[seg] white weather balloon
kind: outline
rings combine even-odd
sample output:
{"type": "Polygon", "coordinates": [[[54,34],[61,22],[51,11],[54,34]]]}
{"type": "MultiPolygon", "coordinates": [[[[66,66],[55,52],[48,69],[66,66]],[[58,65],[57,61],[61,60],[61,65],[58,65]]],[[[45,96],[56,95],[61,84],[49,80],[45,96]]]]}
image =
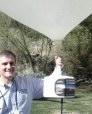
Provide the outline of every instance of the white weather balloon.
{"type": "Polygon", "coordinates": [[[34,29],[34,30],[38,31],[43,34],[52,39],[52,40],[56,40],[64,38],[69,32],[83,20],[92,13],[92,0],[0,0],[0,10],[5,13],[9,16],[18,21],[29,27],[34,29]]]}

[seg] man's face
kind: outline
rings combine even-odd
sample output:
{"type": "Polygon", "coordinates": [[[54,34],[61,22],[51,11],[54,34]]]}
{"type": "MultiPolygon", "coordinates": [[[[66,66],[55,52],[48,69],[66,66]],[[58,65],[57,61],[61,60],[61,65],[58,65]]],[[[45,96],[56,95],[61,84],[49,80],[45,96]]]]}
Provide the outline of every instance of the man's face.
{"type": "Polygon", "coordinates": [[[2,78],[6,78],[7,79],[12,80],[15,74],[15,70],[16,64],[14,57],[10,55],[11,56],[0,56],[0,75],[2,78]]]}

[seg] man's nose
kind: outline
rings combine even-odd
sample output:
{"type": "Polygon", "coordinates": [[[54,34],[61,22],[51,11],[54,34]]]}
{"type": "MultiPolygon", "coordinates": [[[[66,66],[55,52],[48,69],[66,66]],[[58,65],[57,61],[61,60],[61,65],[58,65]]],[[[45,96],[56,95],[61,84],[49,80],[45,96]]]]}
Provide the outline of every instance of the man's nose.
{"type": "Polygon", "coordinates": [[[9,62],[7,65],[7,68],[11,68],[12,66],[9,62]]]}

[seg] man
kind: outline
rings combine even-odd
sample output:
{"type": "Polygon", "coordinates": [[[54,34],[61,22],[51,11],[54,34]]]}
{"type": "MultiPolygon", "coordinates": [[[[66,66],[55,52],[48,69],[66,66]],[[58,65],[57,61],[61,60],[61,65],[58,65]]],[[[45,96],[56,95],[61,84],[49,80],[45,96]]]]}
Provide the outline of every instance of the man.
{"type": "MultiPolygon", "coordinates": [[[[30,76],[23,77],[21,76],[16,76],[16,57],[14,53],[8,50],[2,50],[4,51],[0,52],[0,114],[30,114],[31,108],[32,99],[37,99],[43,97],[43,83],[44,79],[37,78],[30,76]]],[[[52,72],[52,76],[60,73],[62,66],[63,68],[62,60],[61,58],[56,56],[55,58],[56,66],[54,72],[53,74],[52,72]]]]}

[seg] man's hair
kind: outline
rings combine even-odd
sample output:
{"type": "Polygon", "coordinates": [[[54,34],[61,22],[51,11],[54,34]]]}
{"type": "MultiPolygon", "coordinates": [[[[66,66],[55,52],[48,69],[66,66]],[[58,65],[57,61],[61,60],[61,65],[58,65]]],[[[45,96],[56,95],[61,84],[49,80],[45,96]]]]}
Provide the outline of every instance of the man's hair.
{"type": "Polygon", "coordinates": [[[3,56],[13,56],[15,60],[16,63],[16,56],[12,51],[8,50],[2,50],[0,53],[0,57],[3,56]]]}

